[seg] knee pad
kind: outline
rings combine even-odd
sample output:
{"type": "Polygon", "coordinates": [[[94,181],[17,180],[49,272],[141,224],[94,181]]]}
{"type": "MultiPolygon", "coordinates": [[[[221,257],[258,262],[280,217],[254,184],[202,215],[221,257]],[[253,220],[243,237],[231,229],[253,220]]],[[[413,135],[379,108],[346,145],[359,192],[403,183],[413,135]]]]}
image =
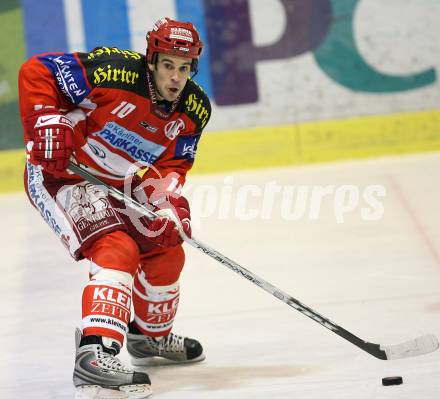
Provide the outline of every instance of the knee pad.
{"type": "Polygon", "coordinates": [[[133,277],[139,265],[139,249],[137,243],[126,232],[118,230],[105,235],[101,237],[91,245],[92,246],[83,252],[84,256],[91,261],[91,268],[90,272],[93,276],[99,268],[110,269],[127,273],[133,277]]]}
{"type": "Polygon", "coordinates": [[[174,284],[178,281],[185,262],[185,255],[182,245],[169,248],[161,248],[141,255],[140,265],[146,279],[151,286],[169,286],[174,284]]]}
{"type": "Polygon", "coordinates": [[[110,282],[114,283],[121,284],[129,288],[130,288],[134,277],[130,274],[119,270],[103,268],[91,261],[90,274],[90,281],[101,281],[110,282]]]}

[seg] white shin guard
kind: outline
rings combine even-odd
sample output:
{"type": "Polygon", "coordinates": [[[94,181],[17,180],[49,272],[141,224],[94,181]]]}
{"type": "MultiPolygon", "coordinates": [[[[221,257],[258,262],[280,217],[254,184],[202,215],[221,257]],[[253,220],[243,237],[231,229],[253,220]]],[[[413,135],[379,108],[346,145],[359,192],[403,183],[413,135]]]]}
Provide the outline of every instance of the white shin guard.
{"type": "Polygon", "coordinates": [[[83,316],[82,321],[83,335],[97,335],[117,340],[122,345],[126,334],[128,330],[128,324],[130,320],[131,308],[131,290],[132,276],[128,273],[116,270],[103,268],[91,262],[91,279],[84,289],[82,303],[82,310],[83,316]]]}

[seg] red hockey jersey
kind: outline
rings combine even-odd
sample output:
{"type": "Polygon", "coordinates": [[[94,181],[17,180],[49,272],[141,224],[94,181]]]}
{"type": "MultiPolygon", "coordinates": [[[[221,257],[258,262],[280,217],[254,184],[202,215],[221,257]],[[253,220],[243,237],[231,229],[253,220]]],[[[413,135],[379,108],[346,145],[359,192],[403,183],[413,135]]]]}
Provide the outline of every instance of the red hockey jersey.
{"type": "MultiPolygon", "coordinates": [[[[179,98],[166,109],[156,100],[153,79],[147,68],[145,56],[133,51],[114,48],[100,47],[89,53],[48,53],[37,55],[22,65],[19,75],[20,109],[22,121],[32,112],[43,107],[52,106],[69,116],[75,125],[74,146],[74,157],[91,172],[111,184],[120,185],[127,174],[132,174],[140,169],[150,168],[156,172],[147,171],[145,177],[163,177],[172,171],[180,176],[179,183],[183,184],[187,172],[192,166],[201,134],[210,117],[211,107],[207,94],[190,78],[179,98]]],[[[57,177],[73,178],[66,173],[57,177]]],[[[25,131],[25,143],[29,142],[29,136],[25,131]]]]}

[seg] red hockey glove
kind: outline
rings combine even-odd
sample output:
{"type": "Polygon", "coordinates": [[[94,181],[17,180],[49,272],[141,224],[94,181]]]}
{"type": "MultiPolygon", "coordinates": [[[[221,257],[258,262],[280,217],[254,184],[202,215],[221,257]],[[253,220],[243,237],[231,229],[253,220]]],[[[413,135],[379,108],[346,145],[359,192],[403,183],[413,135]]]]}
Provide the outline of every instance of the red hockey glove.
{"type": "Polygon", "coordinates": [[[186,198],[182,196],[176,198],[170,196],[167,201],[162,203],[155,212],[159,217],[152,221],[148,221],[147,225],[149,232],[147,235],[148,240],[162,247],[171,247],[179,245],[183,242],[182,234],[191,237],[190,212],[189,204],[186,198]]]}
{"type": "Polygon", "coordinates": [[[26,120],[26,128],[31,141],[29,142],[27,147],[31,163],[42,166],[47,171],[51,173],[65,171],[68,166],[70,157],[73,150],[73,125],[69,118],[54,109],[41,109],[30,115],[26,120]]]}

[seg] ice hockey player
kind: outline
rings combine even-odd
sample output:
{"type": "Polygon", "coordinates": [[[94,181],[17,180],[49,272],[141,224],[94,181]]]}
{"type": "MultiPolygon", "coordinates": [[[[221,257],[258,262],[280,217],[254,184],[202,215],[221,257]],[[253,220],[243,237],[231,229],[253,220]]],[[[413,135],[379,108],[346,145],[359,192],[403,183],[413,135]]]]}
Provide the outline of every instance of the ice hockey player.
{"type": "Polygon", "coordinates": [[[82,329],[76,331],[76,358],[73,377],[74,385],[79,392],[90,392],[98,398],[101,393],[119,391],[128,398],[146,398],[152,393],[148,374],[124,366],[117,356],[125,340],[134,365],[147,365],[152,358],[159,357],[175,363],[196,362],[204,359],[203,347],[197,340],[175,334],[172,329],[179,301],[179,279],[185,260],[181,234],[191,235],[189,202],[180,194],[188,171],[192,167],[199,139],[210,117],[211,109],[209,100],[204,92],[191,78],[196,72],[203,45],[193,24],[162,18],[147,34],[147,55],[112,47],[99,47],[88,53],[66,53],[52,52],[36,55],[23,64],[19,74],[19,100],[26,147],[25,189],[32,204],[76,260],[88,259],[90,279],[82,293],[82,329]],[[86,182],[68,170],[70,160],[113,186],[131,194],[161,216],[152,221],[128,211],[125,206],[107,195],[103,188],[86,182]]]}

